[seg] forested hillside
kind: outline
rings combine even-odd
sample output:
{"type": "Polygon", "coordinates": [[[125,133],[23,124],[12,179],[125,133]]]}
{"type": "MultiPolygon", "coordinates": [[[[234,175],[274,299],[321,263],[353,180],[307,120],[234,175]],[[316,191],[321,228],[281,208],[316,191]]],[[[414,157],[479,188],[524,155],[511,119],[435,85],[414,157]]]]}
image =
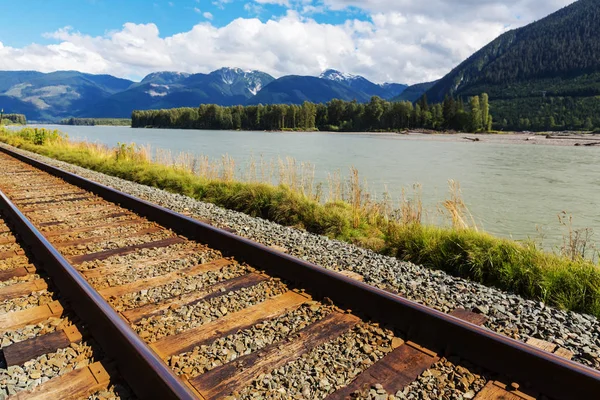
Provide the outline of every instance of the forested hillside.
{"type": "Polygon", "coordinates": [[[60,71],[49,73],[43,73],[31,71],[1,71],[0,76],[0,105],[7,111],[24,114],[31,120],[52,120],[62,116],[72,115],[84,108],[116,93],[127,89],[133,82],[108,75],[98,75],[82,73],[74,71],[60,71]]]}
{"type": "Polygon", "coordinates": [[[445,96],[466,97],[485,92],[489,94],[496,129],[583,129],[600,124],[600,0],[581,0],[539,21],[522,28],[505,33],[465,61],[443,78],[426,93],[430,101],[442,101],[445,96]]]}

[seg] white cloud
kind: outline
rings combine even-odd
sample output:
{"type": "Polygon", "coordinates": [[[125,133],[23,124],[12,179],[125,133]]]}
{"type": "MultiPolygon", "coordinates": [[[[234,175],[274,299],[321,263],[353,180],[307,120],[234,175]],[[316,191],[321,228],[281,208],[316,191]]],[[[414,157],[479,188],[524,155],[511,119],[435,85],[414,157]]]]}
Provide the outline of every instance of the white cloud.
{"type": "Polygon", "coordinates": [[[214,5],[222,9],[226,6],[224,5],[231,2],[234,0],[215,0],[211,3],[214,5]]]}
{"type": "MultiPolygon", "coordinates": [[[[22,48],[0,46],[0,70],[23,70],[32,69],[46,71],[73,69],[93,73],[107,73],[125,77],[139,77],[158,70],[171,70],[189,72],[207,72],[225,66],[262,70],[275,76],[290,74],[318,75],[324,68],[335,68],[349,73],[360,74],[377,82],[388,81],[414,83],[439,78],[475,51],[506,30],[538,19],[566,4],[572,0],[508,0],[504,2],[493,0],[433,0],[429,3],[404,0],[325,0],[314,2],[307,0],[293,0],[301,11],[288,11],[285,16],[263,22],[255,18],[239,18],[220,28],[209,22],[200,23],[189,31],[162,38],[156,25],[126,23],[121,30],[109,32],[102,36],[91,36],[66,27],[45,36],[57,41],[50,45],[33,44],[22,48]],[[325,7],[341,9],[358,5],[371,16],[370,21],[350,19],[338,25],[319,23],[301,13],[303,7],[325,7]]],[[[203,13],[209,21],[213,14],[203,13]]],[[[221,5],[231,0],[217,0],[221,5]]],[[[261,0],[275,2],[283,0],[261,0]]]]}
{"type": "Polygon", "coordinates": [[[203,15],[206,19],[211,20],[213,19],[213,17],[212,13],[208,12],[204,12],[203,15]]]}
{"type": "Polygon", "coordinates": [[[244,10],[246,10],[250,15],[254,16],[258,16],[262,13],[263,9],[261,5],[259,4],[251,3],[248,3],[244,4],[244,10]]]}
{"type": "Polygon", "coordinates": [[[288,0],[254,0],[258,3],[263,4],[272,4],[284,6],[290,7],[290,4],[288,0]]]}

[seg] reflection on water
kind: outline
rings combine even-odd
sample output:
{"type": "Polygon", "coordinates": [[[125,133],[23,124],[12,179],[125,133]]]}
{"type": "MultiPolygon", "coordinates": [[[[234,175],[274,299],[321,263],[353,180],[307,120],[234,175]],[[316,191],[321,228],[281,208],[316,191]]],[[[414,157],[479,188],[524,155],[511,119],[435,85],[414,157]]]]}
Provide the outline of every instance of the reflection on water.
{"type": "Polygon", "coordinates": [[[174,153],[185,152],[217,158],[225,154],[232,156],[242,166],[252,157],[262,157],[266,160],[289,156],[315,164],[317,181],[326,181],[328,172],[340,170],[347,175],[350,166],[354,166],[368,182],[369,189],[380,196],[386,189],[397,200],[400,196],[402,187],[409,187],[418,181],[422,186],[424,205],[431,210],[436,210],[438,205],[447,195],[449,179],[457,180],[461,185],[464,199],[475,218],[486,230],[494,234],[520,239],[539,236],[537,226],[544,232],[546,245],[558,245],[564,231],[559,225],[557,215],[563,211],[573,215],[575,227],[591,227],[596,233],[595,242],[600,242],[600,152],[592,148],[480,143],[459,143],[412,140],[408,141],[396,135],[206,131],[143,129],[133,129],[125,127],[106,127],[50,126],[68,133],[71,138],[97,141],[113,146],[120,142],[132,142],[170,150],[174,153]]]}

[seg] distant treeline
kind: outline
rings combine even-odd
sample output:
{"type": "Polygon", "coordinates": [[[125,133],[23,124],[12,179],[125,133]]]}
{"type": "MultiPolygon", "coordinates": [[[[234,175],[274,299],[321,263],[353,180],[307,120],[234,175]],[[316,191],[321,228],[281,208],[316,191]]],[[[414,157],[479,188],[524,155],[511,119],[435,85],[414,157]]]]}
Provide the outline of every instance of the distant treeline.
{"type": "Polygon", "coordinates": [[[0,121],[0,125],[9,124],[17,124],[26,125],[27,123],[26,116],[22,114],[3,114],[2,117],[2,121],[0,121]]]}
{"type": "Polygon", "coordinates": [[[131,119],[105,118],[68,118],[60,121],[59,124],[66,125],[92,126],[100,125],[111,126],[131,126],[131,119]]]}
{"type": "Polygon", "coordinates": [[[469,99],[468,105],[448,97],[442,104],[429,104],[425,97],[414,105],[410,102],[390,102],[374,96],[369,103],[363,104],[353,101],[333,100],[325,104],[318,104],[307,102],[301,105],[289,105],[283,104],[223,107],[216,105],[201,105],[197,108],[180,108],[161,110],[133,111],[132,116],[132,127],[231,130],[313,130],[336,131],[398,131],[409,129],[453,130],[474,132],[490,130],[492,124],[487,95],[483,94],[469,99]]]}

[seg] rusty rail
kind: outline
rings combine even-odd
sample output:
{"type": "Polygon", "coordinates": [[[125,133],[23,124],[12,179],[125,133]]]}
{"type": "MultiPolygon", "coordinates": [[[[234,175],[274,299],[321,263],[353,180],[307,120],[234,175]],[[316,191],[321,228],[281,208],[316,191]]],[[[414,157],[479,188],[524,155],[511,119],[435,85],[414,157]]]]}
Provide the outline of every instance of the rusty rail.
{"type": "Polygon", "coordinates": [[[0,190],[0,209],[7,219],[13,223],[15,228],[37,260],[42,264],[44,269],[53,279],[61,294],[77,314],[88,326],[92,334],[109,356],[117,361],[120,373],[140,398],[180,399],[197,399],[196,395],[164,363],[139,337],[131,328],[85,279],[46,239],[0,190]]]}
{"type": "MultiPolygon", "coordinates": [[[[407,334],[407,339],[442,354],[456,355],[490,371],[526,384],[530,389],[555,399],[587,398],[593,393],[600,393],[600,372],[577,363],[570,361],[432,309],[318,266],[304,261],[156,205],[1,147],[1,151],[44,171],[91,192],[188,237],[197,240],[226,254],[247,262],[270,273],[295,283],[315,297],[328,297],[340,306],[352,309],[407,334]]],[[[161,368],[152,372],[164,378],[168,372],[161,368]]],[[[128,364],[133,368],[140,368],[136,364],[146,360],[139,358],[128,364]]]]}

